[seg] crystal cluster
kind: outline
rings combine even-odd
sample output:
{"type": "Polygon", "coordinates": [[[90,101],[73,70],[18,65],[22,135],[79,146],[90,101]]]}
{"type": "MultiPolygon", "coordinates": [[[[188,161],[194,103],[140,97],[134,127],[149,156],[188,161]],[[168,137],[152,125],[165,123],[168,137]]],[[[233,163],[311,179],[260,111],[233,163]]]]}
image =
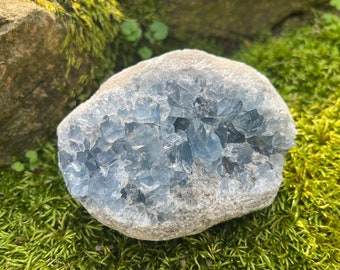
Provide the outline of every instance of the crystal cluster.
{"type": "Polygon", "coordinates": [[[59,165],[70,193],[82,203],[89,212],[101,222],[129,236],[151,240],[165,240],[199,232],[219,222],[243,215],[269,205],[275,197],[281,182],[284,157],[288,149],[294,145],[295,128],[287,107],[270,83],[261,75],[244,64],[213,56],[197,50],[185,50],[172,52],[139,64],[115,75],[105,82],[92,98],[74,110],[58,127],[59,165]]]}

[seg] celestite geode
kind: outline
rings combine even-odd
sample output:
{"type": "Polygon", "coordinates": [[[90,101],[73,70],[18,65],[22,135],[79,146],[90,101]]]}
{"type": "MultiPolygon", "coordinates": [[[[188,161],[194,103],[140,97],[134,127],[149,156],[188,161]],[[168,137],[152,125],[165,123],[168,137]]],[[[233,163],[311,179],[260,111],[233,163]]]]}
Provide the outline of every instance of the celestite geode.
{"type": "Polygon", "coordinates": [[[267,79],[252,68],[244,64],[208,54],[197,50],[184,50],[171,52],[140,63],[109,78],[89,100],[79,106],[62,121],[58,128],[59,165],[70,194],[82,203],[89,213],[102,223],[131,237],[148,240],[166,240],[200,232],[213,225],[265,207],[272,203],[280,187],[285,154],[294,145],[295,125],[285,103],[267,79]]]}

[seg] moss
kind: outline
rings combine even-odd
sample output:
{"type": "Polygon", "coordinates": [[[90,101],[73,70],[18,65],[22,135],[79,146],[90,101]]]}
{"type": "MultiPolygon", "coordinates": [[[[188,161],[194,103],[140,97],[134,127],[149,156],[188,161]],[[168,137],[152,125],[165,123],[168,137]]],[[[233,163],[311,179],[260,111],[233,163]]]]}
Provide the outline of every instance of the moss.
{"type": "Polygon", "coordinates": [[[98,223],[77,203],[69,196],[57,167],[56,149],[55,142],[45,144],[39,152],[38,170],[19,173],[9,169],[0,171],[0,264],[5,269],[321,269],[340,269],[340,177],[340,82],[340,61],[338,52],[340,36],[340,18],[334,18],[328,22],[319,20],[315,26],[304,28],[295,33],[279,39],[271,38],[264,44],[253,44],[234,57],[247,62],[266,74],[277,88],[289,105],[299,133],[296,138],[297,145],[289,152],[285,165],[284,180],[276,200],[270,207],[243,217],[220,224],[200,234],[163,242],[148,242],[128,238],[98,223]]]}
{"type": "MultiPolygon", "coordinates": [[[[145,31],[152,22],[164,18],[164,14],[159,11],[162,2],[158,0],[126,0],[122,1],[110,0],[105,1],[101,0],[96,1],[86,0],[30,0],[56,15],[67,30],[67,34],[61,48],[62,51],[65,55],[68,67],[66,74],[66,78],[71,74],[79,75],[78,84],[74,86],[73,93],[73,101],[70,105],[72,108],[77,103],[86,100],[98,87],[100,82],[104,80],[107,75],[140,61],[137,44],[128,41],[124,35],[120,33],[119,28],[121,24],[124,20],[131,19],[137,20],[145,31]]],[[[152,47],[154,55],[162,53],[159,44],[154,44],[152,47]]],[[[139,46],[143,47],[143,43],[139,46]]]]}
{"type": "Polygon", "coordinates": [[[107,74],[112,74],[115,66],[117,55],[116,48],[112,45],[119,32],[119,26],[124,16],[120,11],[118,2],[115,0],[101,1],[97,1],[79,0],[81,1],[68,0],[64,1],[60,0],[56,1],[50,0],[31,0],[57,16],[67,31],[66,36],[61,47],[62,52],[64,53],[68,68],[65,75],[66,79],[70,74],[77,74],[78,78],[78,84],[74,86],[73,93],[76,101],[83,101],[97,88],[100,81],[104,79],[107,74]]]}
{"type": "Polygon", "coordinates": [[[293,34],[287,35],[283,38],[269,38],[268,42],[264,44],[251,44],[249,48],[245,48],[239,53],[234,56],[234,58],[249,64],[261,71],[269,77],[273,83],[290,104],[291,107],[307,107],[313,104],[323,102],[330,95],[339,91],[340,79],[338,75],[339,71],[340,49],[340,41],[339,37],[340,23],[338,17],[333,17],[329,21],[318,18],[318,23],[311,27],[306,27],[302,28],[293,34]]]}

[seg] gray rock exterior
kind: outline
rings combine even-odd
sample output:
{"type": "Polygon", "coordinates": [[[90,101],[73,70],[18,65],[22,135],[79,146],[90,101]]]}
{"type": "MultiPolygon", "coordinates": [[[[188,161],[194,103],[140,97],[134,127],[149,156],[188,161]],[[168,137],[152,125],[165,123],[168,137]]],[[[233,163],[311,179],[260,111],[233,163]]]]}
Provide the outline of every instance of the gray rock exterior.
{"type": "Polygon", "coordinates": [[[214,56],[198,50],[184,50],[171,52],[133,66],[109,78],[89,100],[79,106],[64,119],[58,127],[59,166],[71,195],[82,203],[91,215],[104,224],[130,237],[147,240],[165,240],[198,233],[216,224],[269,206],[273,201],[280,187],[285,154],[294,144],[295,126],[285,103],[267,79],[255,70],[245,64],[214,56]]]}

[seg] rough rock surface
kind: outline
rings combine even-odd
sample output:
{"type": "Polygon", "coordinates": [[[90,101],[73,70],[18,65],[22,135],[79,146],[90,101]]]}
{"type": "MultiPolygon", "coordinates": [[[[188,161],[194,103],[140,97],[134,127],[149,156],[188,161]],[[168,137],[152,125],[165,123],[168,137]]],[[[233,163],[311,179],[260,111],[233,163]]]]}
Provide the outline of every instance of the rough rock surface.
{"type": "Polygon", "coordinates": [[[119,73],[108,79],[92,97],[69,114],[58,126],[59,165],[70,193],[99,221],[131,237],[148,240],[164,240],[197,233],[217,223],[266,207],[272,203],[280,187],[285,154],[294,144],[295,127],[287,106],[267,79],[252,68],[244,64],[215,56],[196,50],[184,50],[171,52],[138,64],[119,73]]]}
{"type": "Polygon", "coordinates": [[[328,4],[329,0],[301,0],[297,1],[285,0],[267,1],[269,0],[257,0],[256,3],[252,0],[244,0],[240,1],[230,0],[189,0],[185,1],[181,0],[166,0],[164,3],[167,19],[167,23],[172,31],[171,34],[181,40],[188,40],[188,36],[213,37],[234,40],[254,37],[259,34],[270,31],[289,20],[290,18],[302,16],[310,12],[312,8],[324,4],[328,4]]]}
{"type": "Polygon", "coordinates": [[[67,105],[71,90],[72,78],[67,82],[63,79],[66,72],[66,58],[60,51],[60,47],[65,37],[65,30],[55,17],[36,5],[22,0],[1,0],[0,5],[0,123],[0,166],[8,164],[14,154],[19,154],[35,145],[37,139],[42,139],[53,132],[57,125],[68,111],[67,105]],[[63,84],[64,88],[60,91],[58,83],[63,84]]]}

